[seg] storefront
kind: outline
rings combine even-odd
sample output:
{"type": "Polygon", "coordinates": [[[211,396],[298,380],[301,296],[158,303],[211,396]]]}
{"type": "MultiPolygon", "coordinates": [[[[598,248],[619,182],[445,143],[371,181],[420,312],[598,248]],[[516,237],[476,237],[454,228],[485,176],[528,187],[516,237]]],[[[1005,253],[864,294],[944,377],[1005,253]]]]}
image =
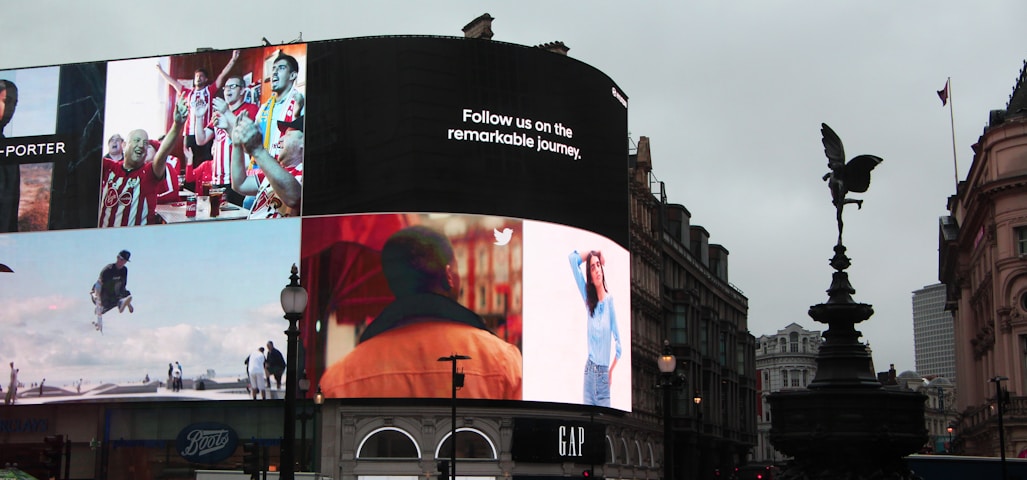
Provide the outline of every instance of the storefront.
{"type": "MultiPolygon", "coordinates": [[[[518,408],[502,408],[483,406],[459,406],[456,417],[456,477],[462,479],[502,479],[583,478],[587,470],[594,478],[659,478],[660,472],[653,452],[658,446],[659,433],[638,428],[620,412],[604,409],[600,412],[553,404],[540,408],[526,408],[523,404],[518,408]]],[[[453,427],[450,408],[437,402],[419,407],[404,405],[360,405],[328,401],[323,407],[321,474],[339,480],[404,479],[435,478],[439,476],[439,463],[451,458],[453,427]]]]}
{"type": "MultiPolygon", "coordinates": [[[[203,475],[241,473],[244,442],[255,442],[267,456],[272,479],[278,469],[284,406],[279,401],[253,402],[170,402],[33,405],[4,409],[0,421],[0,459],[46,479],[47,469],[41,460],[47,436],[61,436],[69,442],[60,462],[60,478],[81,479],[133,480],[142,478],[191,480],[203,475]]],[[[586,470],[595,478],[656,479],[661,475],[654,455],[660,433],[636,428],[619,412],[607,410],[587,412],[571,406],[553,404],[538,408],[492,407],[480,405],[458,407],[456,430],[457,477],[463,479],[511,479],[582,478],[586,470]]],[[[452,412],[446,402],[431,401],[419,404],[361,404],[331,400],[322,406],[300,402],[297,417],[297,471],[337,480],[432,479],[439,477],[439,462],[451,458],[452,412]]]]}

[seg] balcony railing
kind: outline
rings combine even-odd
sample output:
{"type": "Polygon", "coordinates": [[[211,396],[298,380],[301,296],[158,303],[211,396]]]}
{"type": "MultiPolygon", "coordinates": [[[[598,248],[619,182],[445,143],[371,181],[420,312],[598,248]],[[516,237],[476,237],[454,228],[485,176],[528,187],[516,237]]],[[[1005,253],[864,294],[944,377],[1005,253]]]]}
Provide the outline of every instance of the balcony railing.
{"type": "MultiPolygon", "coordinates": [[[[979,428],[998,420],[997,419],[998,412],[996,403],[991,399],[988,403],[969,409],[964,416],[964,429],[972,432],[975,428],[979,428]]],[[[1027,396],[1010,397],[1009,403],[1003,406],[1003,416],[1005,421],[1014,421],[1027,419],[1027,396]]]]}

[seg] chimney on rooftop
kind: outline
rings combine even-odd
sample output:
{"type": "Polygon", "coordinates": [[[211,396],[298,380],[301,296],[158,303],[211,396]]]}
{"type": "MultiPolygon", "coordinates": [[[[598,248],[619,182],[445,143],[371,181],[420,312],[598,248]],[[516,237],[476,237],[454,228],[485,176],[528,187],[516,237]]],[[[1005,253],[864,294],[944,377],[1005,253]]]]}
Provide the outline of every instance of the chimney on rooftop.
{"type": "Polygon", "coordinates": [[[551,52],[561,54],[566,56],[569,50],[569,48],[561,41],[556,41],[538,45],[537,47],[551,52]]]}
{"type": "Polygon", "coordinates": [[[493,18],[488,13],[484,13],[464,26],[462,30],[464,33],[465,38],[473,38],[491,40],[493,36],[492,25],[493,18]]]}

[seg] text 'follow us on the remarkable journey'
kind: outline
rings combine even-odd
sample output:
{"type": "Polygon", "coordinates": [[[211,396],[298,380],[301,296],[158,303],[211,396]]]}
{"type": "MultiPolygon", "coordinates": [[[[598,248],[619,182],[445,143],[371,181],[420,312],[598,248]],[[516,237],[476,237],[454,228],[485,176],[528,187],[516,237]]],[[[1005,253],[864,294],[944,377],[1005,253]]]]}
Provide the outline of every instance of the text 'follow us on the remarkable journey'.
{"type": "Polygon", "coordinates": [[[559,122],[551,122],[496,113],[485,109],[475,110],[464,108],[461,113],[461,123],[470,124],[475,128],[451,128],[447,130],[447,140],[502,144],[532,149],[539,152],[550,152],[569,157],[579,161],[582,157],[580,148],[569,143],[573,136],[573,129],[559,122]]]}

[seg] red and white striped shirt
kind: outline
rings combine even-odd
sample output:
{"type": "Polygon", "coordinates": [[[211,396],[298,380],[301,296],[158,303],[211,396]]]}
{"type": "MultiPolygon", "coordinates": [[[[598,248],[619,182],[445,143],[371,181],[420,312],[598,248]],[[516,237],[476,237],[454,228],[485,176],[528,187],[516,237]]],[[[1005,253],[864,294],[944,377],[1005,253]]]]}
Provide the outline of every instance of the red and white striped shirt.
{"type": "Polygon", "coordinates": [[[216,94],[218,88],[215,83],[210,83],[203,87],[195,89],[186,88],[183,92],[187,97],[189,112],[183,132],[183,136],[192,135],[202,126],[206,126],[210,123],[213,113],[213,108],[212,101],[216,94]],[[201,122],[197,124],[193,112],[193,108],[196,103],[206,104],[207,108],[201,122]]]}
{"type": "Polygon", "coordinates": [[[180,186],[178,178],[178,165],[179,161],[177,157],[169,155],[166,162],[166,170],[164,178],[159,181],[158,194],[158,203],[167,203],[179,201],[179,192],[180,186]]]}
{"type": "MultiPolygon", "coordinates": [[[[207,128],[213,129],[214,137],[212,148],[212,183],[216,185],[225,185],[231,183],[231,156],[233,147],[229,132],[224,129],[214,126],[215,121],[211,121],[207,128]]],[[[256,118],[258,106],[252,103],[243,102],[233,113],[237,117],[244,115],[252,120],[256,118]]]]}
{"type": "MultiPolygon", "coordinates": [[[[262,170],[256,170],[254,174],[260,187],[250,212],[249,219],[279,218],[283,216],[299,216],[299,208],[290,215],[282,215],[283,210],[288,210],[284,203],[274,191],[269,181],[262,170]]],[[[294,167],[284,167],[302,186],[303,174],[303,164],[301,163],[294,167]]]]}
{"type": "Polygon", "coordinates": [[[158,192],[163,188],[163,179],[157,178],[153,171],[152,162],[147,162],[140,168],[130,171],[126,170],[123,163],[104,158],[101,176],[101,200],[99,222],[100,228],[142,225],[156,223],[156,209],[158,192]]]}

